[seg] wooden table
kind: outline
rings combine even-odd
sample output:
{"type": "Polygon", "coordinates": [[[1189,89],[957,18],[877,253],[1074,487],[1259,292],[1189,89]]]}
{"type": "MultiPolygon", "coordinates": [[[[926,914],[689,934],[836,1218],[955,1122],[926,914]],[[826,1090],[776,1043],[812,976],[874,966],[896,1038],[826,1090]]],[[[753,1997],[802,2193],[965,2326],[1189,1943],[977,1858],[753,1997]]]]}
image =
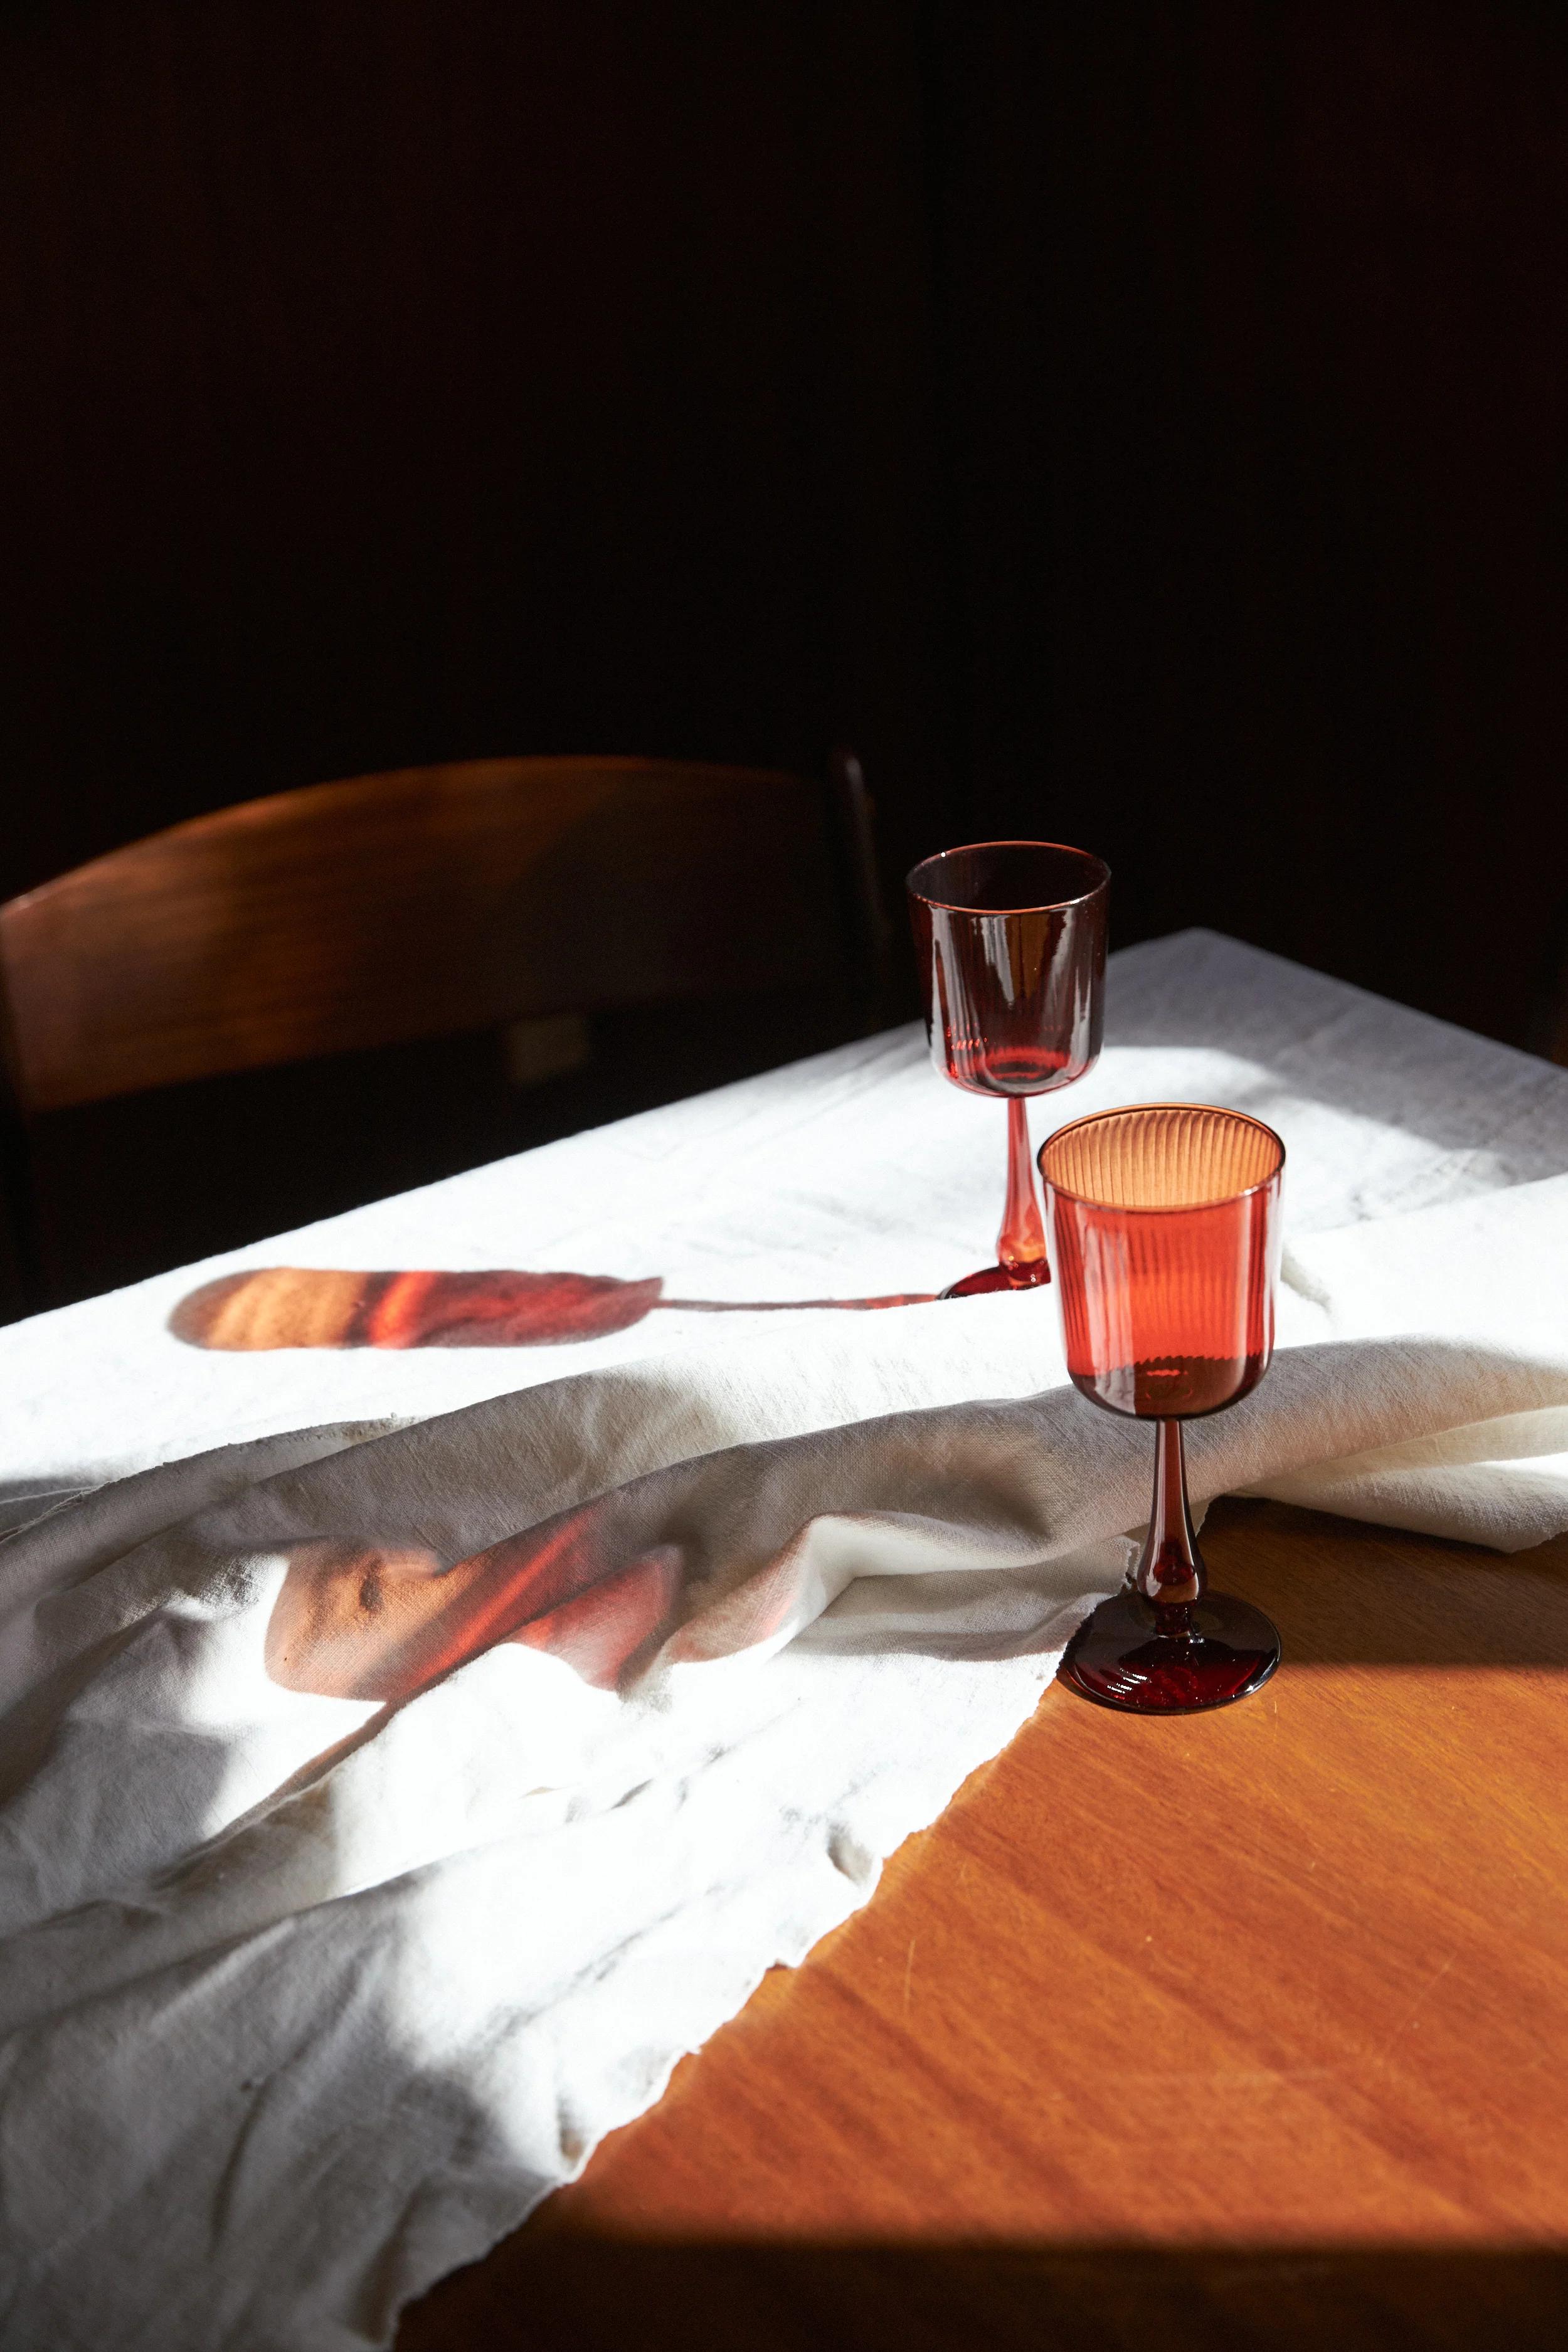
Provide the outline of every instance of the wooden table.
{"type": "Polygon", "coordinates": [[[888,1868],[875,1900],[795,1970],[775,1970],[740,2016],[680,2067],[659,2106],[603,2144],[585,2172],[482,2263],[445,2282],[405,2315],[397,2352],[520,2347],[548,2352],[806,2352],[806,2347],[1361,2346],[1563,2347],[1568,2327],[1568,1538],[1514,1558],[1267,1505],[1228,1502],[1212,1512],[1204,1541],[1217,1583],[1266,1604],[1283,1630],[1287,1663],[1259,1697],[1207,1717],[1142,1722],[1099,1710],[1053,1685],[1031,1723],[888,1868]]]}

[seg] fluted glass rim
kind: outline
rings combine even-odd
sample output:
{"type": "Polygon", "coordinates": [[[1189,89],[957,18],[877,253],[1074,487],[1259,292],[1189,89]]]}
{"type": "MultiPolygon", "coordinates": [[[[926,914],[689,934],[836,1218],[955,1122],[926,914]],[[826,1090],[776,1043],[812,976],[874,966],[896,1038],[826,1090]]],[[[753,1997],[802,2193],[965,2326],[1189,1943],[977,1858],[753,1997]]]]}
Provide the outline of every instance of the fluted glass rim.
{"type": "Polygon", "coordinates": [[[1213,1103],[1163,1100],[1108,1107],[1057,1128],[1042,1143],[1035,1158],[1042,1182],[1053,1193],[1088,1207],[1125,1217],[1190,1216],[1205,1210],[1223,1208],[1268,1190],[1278,1183],[1287,1160],[1286,1146],[1277,1131],[1254,1115],[1213,1103]],[[1271,1169],[1257,1181],[1202,1202],[1131,1205],[1105,1201],[1054,1181],[1046,1166],[1047,1155],[1058,1141],[1082,1129],[1133,1114],[1165,1111],[1203,1111],[1253,1128],[1269,1139],[1279,1154],[1271,1169]]]}
{"type": "Polygon", "coordinates": [[[1052,912],[1086,903],[1107,888],[1112,877],[1110,866],[1103,858],[1073,844],[1028,838],[1009,838],[954,845],[920,859],[905,877],[906,891],[923,904],[944,912],[1000,919],[1011,915],[1052,912]],[[1098,877],[1084,890],[1075,895],[1004,908],[978,908],[934,895],[918,886],[916,877],[944,860],[979,851],[1016,848],[1055,851],[1082,861],[1086,866],[1098,870],[1098,877]]]}

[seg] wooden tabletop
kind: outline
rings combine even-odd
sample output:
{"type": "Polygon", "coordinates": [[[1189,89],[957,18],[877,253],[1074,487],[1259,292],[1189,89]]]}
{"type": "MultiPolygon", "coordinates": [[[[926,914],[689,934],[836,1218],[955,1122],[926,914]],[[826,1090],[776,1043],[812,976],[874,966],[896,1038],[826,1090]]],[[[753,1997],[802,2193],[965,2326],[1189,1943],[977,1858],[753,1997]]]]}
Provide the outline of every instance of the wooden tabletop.
{"type": "Polygon", "coordinates": [[[1286,1663],[1260,1696],[1212,1716],[1152,1722],[1106,1713],[1055,1685],[1015,1741],[890,1861],[873,1902],[792,1970],[774,1970],[742,2014],[679,2067],[662,2103],[602,2145],[584,2173],[482,2263],[445,2282],[405,2315],[397,2352],[512,2347],[647,2352],[923,2352],[932,2347],[1490,2346],[1568,2346],[1568,1538],[1514,1558],[1269,1505],[1226,1502],[1211,1513],[1204,1541],[1215,1583],[1268,1607],[1283,1632],[1286,1663]]]}

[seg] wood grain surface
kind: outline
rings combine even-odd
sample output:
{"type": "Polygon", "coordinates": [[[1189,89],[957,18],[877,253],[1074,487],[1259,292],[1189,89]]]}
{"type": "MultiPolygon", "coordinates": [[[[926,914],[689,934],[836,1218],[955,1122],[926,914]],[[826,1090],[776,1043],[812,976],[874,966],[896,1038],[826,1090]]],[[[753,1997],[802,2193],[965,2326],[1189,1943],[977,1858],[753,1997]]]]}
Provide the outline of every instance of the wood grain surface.
{"type": "Polygon", "coordinates": [[[1143,1722],[1096,1709],[1055,1685],[1015,1741],[890,1861],[874,1901],[794,1970],[774,1970],[740,2016],[680,2066],[659,2105],[603,2144],[583,2175],[482,2263],[442,2284],[405,2316],[397,2352],[472,2347],[865,2347],[1287,2345],[1556,2347],[1568,2340],[1568,1538],[1517,1558],[1258,1503],[1223,1503],[1205,1538],[1216,1583],[1269,1607],[1284,1633],[1285,1664],[1258,1697],[1207,1717],[1143,1722]]]}

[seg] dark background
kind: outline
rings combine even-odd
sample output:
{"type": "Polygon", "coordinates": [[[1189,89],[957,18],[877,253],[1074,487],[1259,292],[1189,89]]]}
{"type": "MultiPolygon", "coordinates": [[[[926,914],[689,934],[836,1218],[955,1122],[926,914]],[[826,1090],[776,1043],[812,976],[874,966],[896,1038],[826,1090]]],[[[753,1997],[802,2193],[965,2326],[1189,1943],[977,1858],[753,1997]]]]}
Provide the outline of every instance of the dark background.
{"type": "MultiPolygon", "coordinates": [[[[1563,629],[1568,588],[1568,11],[1520,0],[1048,5],[1043,0],[688,5],[628,0],[16,0],[0,11],[0,898],[164,824],[248,795],[382,767],[500,751],[623,750],[816,767],[832,740],[858,748],[878,798],[889,877],[947,840],[1016,831],[1085,841],[1111,860],[1117,940],[1205,921],[1497,1036],[1524,1038],[1568,887],[1563,629]]],[[[626,1104],[602,1085],[458,1133],[475,1075],[455,1047],[420,1082],[450,1097],[440,1150],[373,1163],[375,1109],[408,1086],[374,1078],[357,1158],[326,1147],[341,1072],[306,1097],[211,1097],[233,1145],[204,1159],[202,1187],[109,1255],[81,1256],[106,1160],[141,1160],[133,1131],[66,1121],[51,1173],[87,1202],[61,1249],[60,1291],[180,1258],[626,1104]],[[240,1181],[280,1123],[294,1129],[296,1190],[240,1181]]]]}

